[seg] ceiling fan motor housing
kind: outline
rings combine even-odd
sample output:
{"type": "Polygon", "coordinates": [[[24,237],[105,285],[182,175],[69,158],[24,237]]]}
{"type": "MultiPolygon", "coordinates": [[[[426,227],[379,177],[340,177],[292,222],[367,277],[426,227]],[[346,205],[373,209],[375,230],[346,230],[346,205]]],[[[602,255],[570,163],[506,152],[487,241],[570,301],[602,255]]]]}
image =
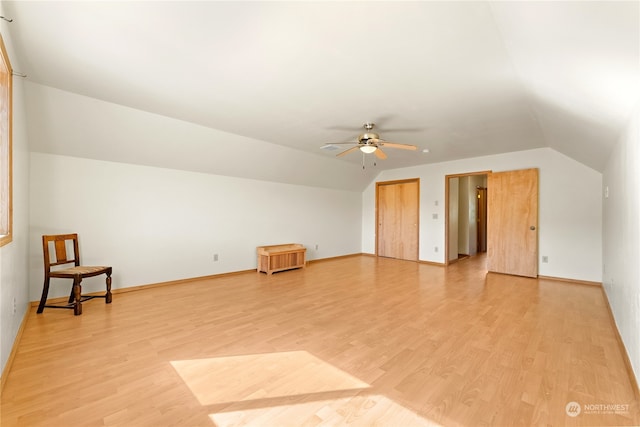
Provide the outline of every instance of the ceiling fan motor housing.
{"type": "Polygon", "coordinates": [[[370,139],[379,139],[379,135],[375,133],[371,132],[366,132],[368,133],[361,134],[358,138],[358,142],[367,144],[370,139]]]}

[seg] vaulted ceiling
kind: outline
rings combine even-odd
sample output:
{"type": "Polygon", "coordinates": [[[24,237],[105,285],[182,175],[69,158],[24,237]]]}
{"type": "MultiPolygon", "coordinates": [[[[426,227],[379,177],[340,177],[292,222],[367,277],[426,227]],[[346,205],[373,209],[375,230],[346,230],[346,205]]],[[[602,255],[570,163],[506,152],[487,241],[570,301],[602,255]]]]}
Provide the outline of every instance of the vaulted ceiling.
{"type": "Polygon", "coordinates": [[[23,75],[31,82],[173,118],[276,145],[288,147],[358,168],[364,159],[359,152],[335,159],[337,151],[320,148],[329,143],[353,141],[366,121],[374,121],[382,139],[419,146],[417,152],[387,149],[388,159],[378,162],[377,169],[395,168],[548,146],[600,171],[640,95],[640,2],[448,2],[232,2],[134,1],[116,2],[4,1],[3,14],[14,20],[9,26],[23,75]]]}

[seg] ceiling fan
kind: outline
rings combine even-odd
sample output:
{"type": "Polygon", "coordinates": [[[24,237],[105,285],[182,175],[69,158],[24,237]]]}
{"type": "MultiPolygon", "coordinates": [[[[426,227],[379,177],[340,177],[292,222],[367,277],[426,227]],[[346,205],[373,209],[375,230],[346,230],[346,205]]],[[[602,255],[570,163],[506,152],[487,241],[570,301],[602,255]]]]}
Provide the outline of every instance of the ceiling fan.
{"type": "Polygon", "coordinates": [[[356,144],[356,145],[336,155],[338,158],[359,149],[362,152],[366,154],[374,153],[378,159],[386,159],[387,155],[382,151],[381,147],[395,148],[409,150],[415,150],[418,148],[414,145],[394,143],[381,139],[378,134],[372,131],[375,125],[374,123],[367,122],[362,126],[366,131],[357,137],[357,141],[331,144],[329,145],[335,145],[356,144]]]}

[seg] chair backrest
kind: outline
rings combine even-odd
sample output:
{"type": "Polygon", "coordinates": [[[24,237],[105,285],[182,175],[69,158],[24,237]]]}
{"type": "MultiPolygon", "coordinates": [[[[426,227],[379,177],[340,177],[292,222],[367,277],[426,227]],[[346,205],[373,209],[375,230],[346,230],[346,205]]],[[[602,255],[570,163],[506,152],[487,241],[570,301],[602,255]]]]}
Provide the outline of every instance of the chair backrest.
{"type": "Polygon", "coordinates": [[[43,235],[42,238],[43,245],[44,265],[45,271],[49,272],[51,267],[59,265],[72,263],[76,266],[80,266],[80,258],[77,234],[64,234],[60,235],[43,235]]]}

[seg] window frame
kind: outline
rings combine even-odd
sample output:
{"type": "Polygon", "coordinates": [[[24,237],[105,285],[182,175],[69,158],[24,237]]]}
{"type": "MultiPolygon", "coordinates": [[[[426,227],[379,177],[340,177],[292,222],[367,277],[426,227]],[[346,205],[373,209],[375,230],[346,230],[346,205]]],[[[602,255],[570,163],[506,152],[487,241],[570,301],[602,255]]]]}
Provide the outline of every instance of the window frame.
{"type": "Polygon", "coordinates": [[[12,69],[7,51],[1,33],[0,35],[0,157],[0,247],[10,243],[13,239],[13,161],[12,120],[13,116],[12,93],[12,69]]]}

